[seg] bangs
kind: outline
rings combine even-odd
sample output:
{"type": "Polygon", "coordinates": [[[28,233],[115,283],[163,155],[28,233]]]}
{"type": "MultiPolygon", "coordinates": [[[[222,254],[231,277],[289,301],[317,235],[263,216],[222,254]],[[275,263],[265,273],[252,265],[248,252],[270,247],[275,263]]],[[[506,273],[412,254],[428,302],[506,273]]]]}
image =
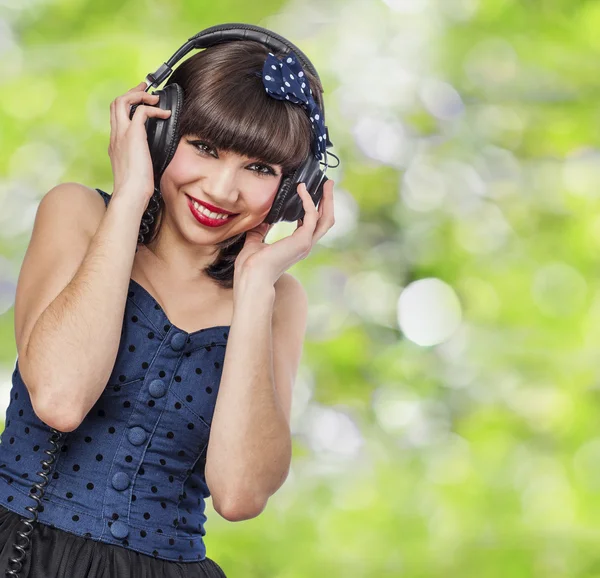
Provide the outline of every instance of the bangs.
{"type": "MultiPolygon", "coordinates": [[[[205,140],[218,149],[231,152],[267,163],[282,165],[284,174],[288,174],[297,168],[310,152],[313,131],[305,108],[298,104],[275,99],[266,93],[262,79],[262,68],[268,52],[266,47],[251,41],[238,41],[208,48],[188,59],[175,70],[168,83],[178,82],[184,91],[183,109],[179,123],[180,136],[193,135],[205,140]]],[[[320,88],[310,73],[305,73],[314,92],[320,88]]]]}

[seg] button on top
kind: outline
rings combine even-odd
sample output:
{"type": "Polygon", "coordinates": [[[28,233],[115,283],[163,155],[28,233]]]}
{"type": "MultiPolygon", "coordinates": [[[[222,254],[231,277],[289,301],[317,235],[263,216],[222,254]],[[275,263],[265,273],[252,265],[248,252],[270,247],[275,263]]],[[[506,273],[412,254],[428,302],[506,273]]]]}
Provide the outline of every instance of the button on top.
{"type": "Polygon", "coordinates": [[[140,445],[146,441],[147,437],[147,433],[142,427],[136,426],[137,427],[130,428],[128,432],[128,438],[130,442],[134,445],[140,445]]]}
{"type": "Polygon", "coordinates": [[[122,539],[128,535],[129,531],[128,526],[124,523],[118,520],[112,522],[110,529],[112,534],[115,538],[122,539]]]}
{"type": "Polygon", "coordinates": [[[173,350],[177,351],[182,350],[184,346],[187,338],[185,333],[179,332],[174,335],[171,339],[171,346],[173,350]]]}
{"type": "Polygon", "coordinates": [[[128,475],[124,472],[117,472],[112,478],[112,484],[114,489],[119,490],[123,490],[128,487],[130,483],[130,479],[128,475]]]}
{"type": "Polygon", "coordinates": [[[149,387],[149,391],[152,396],[156,398],[159,398],[165,395],[166,390],[166,386],[163,381],[159,379],[155,379],[150,383],[149,387]]]}

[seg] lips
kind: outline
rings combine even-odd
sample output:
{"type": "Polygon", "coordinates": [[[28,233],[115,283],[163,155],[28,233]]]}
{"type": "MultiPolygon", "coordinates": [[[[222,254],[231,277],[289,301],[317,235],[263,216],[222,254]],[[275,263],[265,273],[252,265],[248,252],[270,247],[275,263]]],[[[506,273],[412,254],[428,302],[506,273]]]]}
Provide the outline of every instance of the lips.
{"type": "Polygon", "coordinates": [[[220,227],[226,224],[235,218],[237,215],[233,214],[224,219],[211,218],[197,211],[193,203],[192,199],[188,196],[188,205],[191,212],[196,221],[203,225],[210,227],[220,227]]]}
{"type": "Polygon", "coordinates": [[[187,197],[195,201],[210,211],[221,214],[231,215],[233,216],[238,214],[215,206],[190,196],[186,194],[187,197]]]}

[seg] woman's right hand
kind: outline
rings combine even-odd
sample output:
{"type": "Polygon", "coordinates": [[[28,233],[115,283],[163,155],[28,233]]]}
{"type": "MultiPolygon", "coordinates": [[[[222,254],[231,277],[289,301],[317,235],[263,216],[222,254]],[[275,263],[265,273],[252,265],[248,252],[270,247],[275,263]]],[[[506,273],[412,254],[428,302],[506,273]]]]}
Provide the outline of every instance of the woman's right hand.
{"type": "Polygon", "coordinates": [[[111,102],[110,109],[111,134],[108,152],[111,162],[114,179],[113,195],[125,196],[133,200],[137,200],[146,207],[154,191],[154,172],[147,137],[145,122],[150,117],[165,119],[169,118],[171,112],[155,106],[159,99],[158,95],[153,95],[144,91],[147,85],[145,81],[111,102]],[[132,119],[129,118],[131,106],[142,103],[136,109],[132,119]]]}

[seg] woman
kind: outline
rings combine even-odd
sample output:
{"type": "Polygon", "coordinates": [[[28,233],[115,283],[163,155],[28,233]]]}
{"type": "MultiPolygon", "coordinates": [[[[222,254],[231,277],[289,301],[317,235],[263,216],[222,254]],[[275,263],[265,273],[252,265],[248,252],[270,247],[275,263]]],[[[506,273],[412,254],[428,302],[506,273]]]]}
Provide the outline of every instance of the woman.
{"type": "MultiPolygon", "coordinates": [[[[115,180],[112,195],[74,183],[60,184],[41,200],[19,278],[15,306],[15,331],[18,356],[0,449],[0,569],[8,568],[21,518],[34,503],[29,493],[52,428],[65,433],[56,445],[56,459],[30,538],[29,554],[19,575],[34,577],[216,577],[225,575],[204,549],[205,501],[211,495],[215,511],[232,522],[256,517],[287,477],[291,457],[290,420],[291,390],[300,360],[307,313],[306,295],[300,283],[285,270],[308,255],[314,245],[333,224],[333,181],[327,180],[318,209],[303,184],[297,188],[305,212],[293,234],[272,244],[263,242],[270,225],[265,222],[282,178],[301,163],[315,142],[315,103],[311,99],[312,113],[269,92],[268,68],[279,66],[292,78],[301,65],[288,54],[284,61],[257,41],[235,41],[209,47],[180,64],[168,81],[182,86],[184,94],[177,149],[156,183],[145,127],[148,119],[166,120],[171,113],[155,106],[158,100],[138,85],[111,103],[110,157],[115,180]]],[[[302,69],[312,91],[320,98],[319,80],[302,69]]]]}

